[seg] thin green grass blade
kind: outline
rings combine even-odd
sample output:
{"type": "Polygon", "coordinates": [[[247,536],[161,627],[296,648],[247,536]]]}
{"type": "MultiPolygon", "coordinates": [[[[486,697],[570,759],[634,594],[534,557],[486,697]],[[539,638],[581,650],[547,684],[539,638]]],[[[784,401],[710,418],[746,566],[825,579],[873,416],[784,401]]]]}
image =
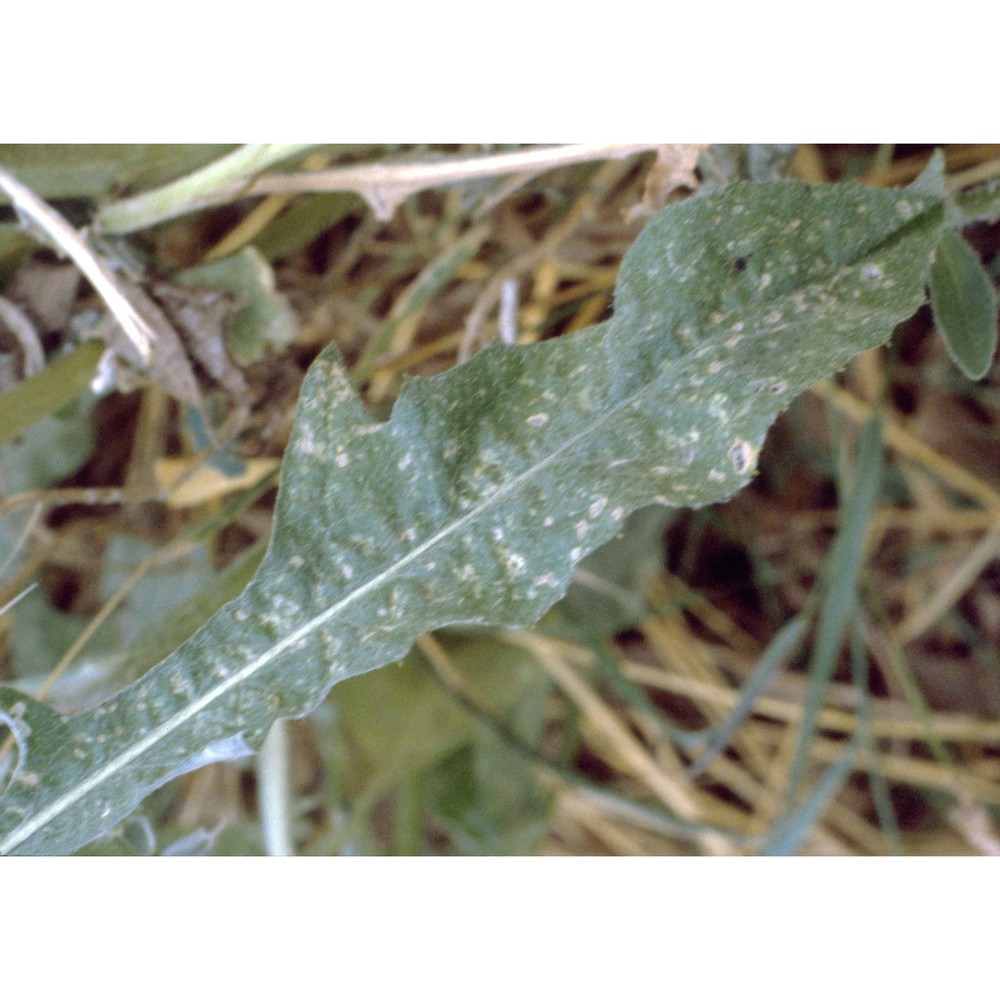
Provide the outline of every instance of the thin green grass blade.
{"type": "Polygon", "coordinates": [[[708,745],[698,758],[690,767],[688,773],[693,778],[703,773],[725,748],[734,733],[753,710],[754,703],[763,694],[771,680],[801,643],[809,623],[806,617],[796,617],[779,631],[768,645],[749,679],[743,686],[739,700],[728,717],[712,734],[708,745]]]}
{"type": "Polygon", "coordinates": [[[253,244],[265,258],[272,262],[289,255],[308,245],[321,234],[354,212],[362,210],[365,204],[357,194],[346,192],[333,192],[305,196],[297,200],[262,230],[253,240],[253,244]]]}
{"type": "Polygon", "coordinates": [[[892,802],[888,783],[881,762],[881,756],[871,732],[871,700],[869,690],[868,662],[863,634],[859,623],[855,622],[851,635],[852,683],[859,696],[858,721],[858,736],[861,745],[869,750],[873,763],[869,778],[875,810],[879,825],[886,838],[891,855],[901,856],[905,853],[896,814],[892,802]]]}
{"type": "Polygon", "coordinates": [[[789,804],[795,801],[808,767],[810,745],[816,733],[817,721],[825,693],[838,660],[846,630],[856,611],[859,581],[864,559],[864,543],[870,520],[881,485],[883,461],[881,422],[875,417],[865,425],[860,438],[853,490],[844,506],[840,527],[825,566],[826,592],[820,612],[816,638],[809,666],[809,679],[800,728],[791,766],[786,794],[789,804]]]}
{"type": "MultiPolygon", "coordinates": [[[[908,703],[924,727],[924,741],[934,757],[943,766],[953,768],[957,765],[955,758],[935,729],[933,712],[924,697],[919,685],[910,668],[903,649],[893,638],[891,629],[883,626],[882,633],[888,637],[887,650],[890,665],[908,703]]],[[[873,591],[870,596],[870,602],[879,622],[885,624],[889,622],[889,616],[877,592],[873,591]]]]}
{"type": "Polygon", "coordinates": [[[825,771],[808,797],[773,829],[767,845],[762,852],[764,856],[788,856],[796,853],[822,815],[824,809],[850,774],[859,750],[858,740],[853,740],[840,758],[825,771]]]}
{"type": "Polygon", "coordinates": [[[365,348],[352,373],[355,385],[360,385],[365,382],[379,359],[391,342],[392,338],[402,322],[411,314],[425,305],[453,278],[456,271],[477,253],[489,232],[485,223],[472,228],[429,262],[409,286],[393,310],[393,315],[382,327],[365,348]]]}

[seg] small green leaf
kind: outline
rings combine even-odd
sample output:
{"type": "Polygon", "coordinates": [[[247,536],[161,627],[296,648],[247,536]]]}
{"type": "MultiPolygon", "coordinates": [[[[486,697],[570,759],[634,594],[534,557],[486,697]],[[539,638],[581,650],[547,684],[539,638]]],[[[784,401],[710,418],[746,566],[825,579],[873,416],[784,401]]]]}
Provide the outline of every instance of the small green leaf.
{"type": "Polygon", "coordinates": [[[72,352],[53,361],[35,375],[18,383],[0,396],[0,445],[4,445],[33,427],[45,417],[56,414],[86,392],[95,378],[104,347],[99,341],[87,341],[72,352]]]}
{"type": "Polygon", "coordinates": [[[281,347],[292,342],[296,333],[295,317],[283,296],[276,291],[274,275],[269,264],[255,247],[246,247],[238,252],[211,263],[188,269],[177,275],[177,282],[194,287],[205,286],[223,289],[236,295],[241,307],[226,334],[226,346],[238,365],[248,365],[261,360],[269,347],[281,347]]]}
{"type": "Polygon", "coordinates": [[[486,731],[479,734],[477,740],[439,763],[427,776],[424,795],[427,808],[450,835],[457,853],[488,857],[534,855],[549,830],[552,795],[539,785],[535,767],[516,750],[504,744],[495,734],[486,731]]]}
{"type": "Polygon", "coordinates": [[[974,380],[982,379],[990,369],[997,345],[997,302],[994,288],[978,257],[959,234],[946,229],[942,234],[930,274],[930,293],[935,322],[943,338],[951,358],[967,377],[974,380]]]}

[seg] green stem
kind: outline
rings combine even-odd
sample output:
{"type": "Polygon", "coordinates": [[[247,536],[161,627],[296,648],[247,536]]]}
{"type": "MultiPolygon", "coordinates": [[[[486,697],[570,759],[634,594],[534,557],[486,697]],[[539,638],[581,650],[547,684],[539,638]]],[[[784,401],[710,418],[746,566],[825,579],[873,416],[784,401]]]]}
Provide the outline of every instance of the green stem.
{"type": "Polygon", "coordinates": [[[289,765],[287,720],[279,719],[273,725],[261,749],[257,767],[259,810],[265,849],[269,856],[278,857],[295,855],[294,839],[291,827],[291,793],[289,785],[289,765]]]}
{"type": "Polygon", "coordinates": [[[422,842],[420,778],[418,774],[411,772],[403,776],[397,787],[396,798],[395,843],[395,854],[402,856],[416,856],[420,854],[422,842]]]}
{"type": "Polygon", "coordinates": [[[164,186],[105,206],[95,216],[95,229],[108,234],[126,234],[189,213],[214,203],[213,194],[246,180],[272,165],[311,148],[308,144],[247,144],[208,165],[164,186]]]}

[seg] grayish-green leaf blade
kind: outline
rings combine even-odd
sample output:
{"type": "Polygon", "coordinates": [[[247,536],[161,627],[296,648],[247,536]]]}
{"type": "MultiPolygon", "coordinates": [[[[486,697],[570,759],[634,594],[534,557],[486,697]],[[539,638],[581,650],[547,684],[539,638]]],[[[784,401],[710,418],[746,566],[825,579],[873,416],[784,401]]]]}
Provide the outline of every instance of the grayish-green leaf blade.
{"type": "Polygon", "coordinates": [[[794,802],[806,774],[810,746],[817,732],[819,715],[826,690],[834,673],[841,650],[845,633],[856,612],[859,584],[864,564],[865,544],[870,522],[882,484],[883,468],[883,448],[881,422],[876,416],[864,425],[858,446],[857,466],[853,488],[844,503],[838,533],[825,562],[825,591],[814,644],[808,669],[809,681],[802,710],[802,718],[789,772],[786,793],[789,803],[794,802]]]}
{"type": "Polygon", "coordinates": [[[407,382],[387,424],[373,422],[352,389],[334,347],[321,354],[307,376],[284,468],[271,547],[250,587],[147,676],[92,711],[59,721],[58,742],[34,732],[18,743],[24,766],[0,804],[0,852],[53,853],[72,851],[130,812],[150,791],[184,770],[259,748],[274,718],[308,712],[335,682],[399,659],[421,632],[450,623],[520,626],[533,622],[565,592],[574,565],[616,533],[629,511],[652,502],[673,506],[702,505],[727,498],[750,479],[768,426],[791,398],[862,351],[879,344],[922,303],[927,270],[941,227],[943,194],[780,183],[734,185],[714,195],[668,208],[652,220],[622,262],[613,320],[577,334],[527,347],[495,345],[444,375],[407,382]]]}
{"type": "Polygon", "coordinates": [[[752,711],[755,702],[763,694],[773,677],[799,645],[808,626],[808,618],[797,616],[780,630],[768,646],[747,682],[743,685],[739,700],[727,718],[712,735],[707,747],[694,763],[689,767],[688,772],[691,777],[696,777],[704,773],[713,761],[722,753],[735,732],[752,711]]]}
{"type": "Polygon", "coordinates": [[[975,380],[983,378],[989,370],[997,347],[997,301],[992,282],[975,253],[958,233],[946,229],[942,234],[930,275],[930,293],[935,322],[944,340],[950,355],[966,377],[975,380]]]}
{"type": "Polygon", "coordinates": [[[794,854],[804,842],[822,814],[824,809],[849,776],[860,748],[858,741],[853,740],[838,760],[825,771],[808,797],[774,828],[765,849],[762,853],[766,856],[786,856],[794,854]]]}

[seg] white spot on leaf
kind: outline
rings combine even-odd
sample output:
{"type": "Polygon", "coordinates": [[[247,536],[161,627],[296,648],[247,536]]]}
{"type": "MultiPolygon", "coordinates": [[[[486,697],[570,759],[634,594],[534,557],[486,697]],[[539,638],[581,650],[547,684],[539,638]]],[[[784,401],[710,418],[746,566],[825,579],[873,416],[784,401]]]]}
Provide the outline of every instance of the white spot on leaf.
{"type": "Polygon", "coordinates": [[[512,552],[507,554],[504,561],[510,574],[514,576],[519,576],[523,574],[526,564],[525,558],[519,553],[512,552]]]}
{"type": "Polygon", "coordinates": [[[756,461],[757,456],[751,445],[743,439],[737,439],[730,447],[728,455],[736,471],[739,475],[744,475],[752,469],[756,461]]]}

